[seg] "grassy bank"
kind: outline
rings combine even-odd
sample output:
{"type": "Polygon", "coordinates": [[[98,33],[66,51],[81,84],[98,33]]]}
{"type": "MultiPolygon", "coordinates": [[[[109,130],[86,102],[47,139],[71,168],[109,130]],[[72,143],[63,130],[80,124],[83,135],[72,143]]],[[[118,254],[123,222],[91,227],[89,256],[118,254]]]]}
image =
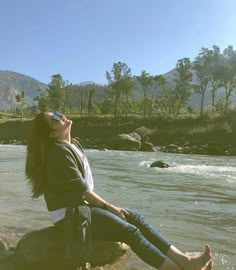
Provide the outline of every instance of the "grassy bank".
{"type": "MultiPolygon", "coordinates": [[[[114,120],[114,118],[110,116],[95,116],[91,117],[85,116],[81,117],[71,116],[73,122],[72,135],[81,139],[85,147],[92,145],[96,146],[106,145],[110,138],[121,133],[137,132],[145,140],[149,140],[155,145],[163,145],[174,144],[181,145],[189,143],[189,144],[196,145],[208,144],[217,145],[230,144],[235,145],[235,128],[232,116],[225,117],[203,118],[205,119],[193,118],[188,118],[173,120],[167,120],[154,118],[146,119],[145,120],[137,117],[121,117],[114,120]]],[[[5,118],[0,120],[0,142],[7,142],[12,140],[25,141],[30,129],[32,119],[23,119],[5,118]]]]}

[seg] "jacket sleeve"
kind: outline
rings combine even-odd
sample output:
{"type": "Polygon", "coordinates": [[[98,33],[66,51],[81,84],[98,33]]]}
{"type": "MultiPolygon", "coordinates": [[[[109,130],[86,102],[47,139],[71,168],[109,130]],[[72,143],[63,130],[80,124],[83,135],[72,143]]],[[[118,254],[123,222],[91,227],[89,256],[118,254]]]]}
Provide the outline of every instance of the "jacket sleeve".
{"type": "Polygon", "coordinates": [[[70,150],[63,145],[54,145],[49,151],[48,155],[47,164],[47,176],[48,182],[50,189],[54,191],[62,194],[63,198],[61,199],[65,201],[66,206],[71,206],[78,205],[84,198],[85,194],[89,191],[89,187],[86,181],[83,177],[78,167],[75,159],[70,150]]]}

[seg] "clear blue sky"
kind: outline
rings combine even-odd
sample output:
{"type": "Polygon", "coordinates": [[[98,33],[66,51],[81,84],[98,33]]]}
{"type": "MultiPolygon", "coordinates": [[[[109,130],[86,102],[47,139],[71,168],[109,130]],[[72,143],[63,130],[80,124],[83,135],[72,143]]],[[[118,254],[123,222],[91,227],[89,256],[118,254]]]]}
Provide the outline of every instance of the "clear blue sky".
{"type": "Polygon", "coordinates": [[[133,75],[139,75],[143,69],[153,75],[163,74],[174,68],[178,59],[188,57],[192,60],[196,57],[202,47],[210,48],[214,45],[218,45],[223,51],[228,45],[236,46],[236,0],[230,0],[84,0],[0,0],[0,70],[10,70],[25,74],[45,83],[49,83],[53,74],[61,73],[63,79],[75,83],[86,81],[93,81],[99,83],[106,83],[105,72],[111,70],[113,63],[120,61],[126,63],[131,69],[133,75]]]}

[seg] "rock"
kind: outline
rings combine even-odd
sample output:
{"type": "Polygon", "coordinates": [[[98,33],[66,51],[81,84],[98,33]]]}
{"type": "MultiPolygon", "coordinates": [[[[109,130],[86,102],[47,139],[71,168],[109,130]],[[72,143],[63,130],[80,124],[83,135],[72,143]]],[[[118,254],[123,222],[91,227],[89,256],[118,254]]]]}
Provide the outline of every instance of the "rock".
{"type": "Polygon", "coordinates": [[[164,152],[173,153],[180,153],[181,151],[180,147],[174,144],[168,144],[170,145],[161,146],[161,147],[160,151],[164,152]]]}
{"type": "Polygon", "coordinates": [[[168,164],[163,162],[164,161],[156,161],[152,163],[149,167],[156,167],[163,168],[167,168],[170,166],[168,164]]]}
{"type": "MultiPolygon", "coordinates": [[[[15,262],[19,265],[25,267],[29,267],[29,266],[33,269],[53,269],[64,269],[68,270],[71,269],[67,262],[64,259],[64,236],[63,232],[59,232],[54,225],[43,229],[31,232],[23,236],[18,243],[16,248],[15,255],[15,262]]],[[[99,241],[92,242],[91,255],[89,258],[89,263],[92,265],[103,265],[114,262],[117,259],[122,255],[128,250],[128,246],[120,243],[115,242],[99,241]]]]}
{"type": "Polygon", "coordinates": [[[141,141],[141,136],[135,132],[131,132],[130,134],[127,134],[136,140],[139,141],[141,141]]]}
{"type": "Polygon", "coordinates": [[[166,147],[170,150],[175,151],[176,150],[177,151],[178,150],[178,146],[174,144],[170,144],[166,147]]]}
{"type": "Polygon", "coordinates": [[[1,262],[0,265],[0,270],[19,270],[14,263],[15,262],[13,262],[9,260],[10,261],[6,260],[8,261],[1,262]]]}
{"type": "Polygon", "coordinates": [[[154,130],[152,129],[150,129],[144,126],[137,128],[135,132],[139,134],[143,140],[147,140],[151,134],[152,135],[154,132],[154,130]]]}
{"type": "Polygon", "coordinates": [[[7,250],[8,248],[7,244],[0,238],[0,251],[7,250]]]}
{"type": "Polygon", "coordinates": [[[129,250],[129,246],[123,243],[118,242],[102,241],[94,241],[92,244],[91,256],[90,257],[89,262],[92,266],[109,264],[114,262],[118,259],[126,252],[129,250]]]}
{"type": "Polygon", "coordinates": [[[136,133],[131,133],[129,134],[121,134],[114,138],[112,143],[115,149],[118,150],[136,151],[140,150],[141,146],[141,137],[136,133]]]}
{"type": "Polygon", "coordinates": [[[16,253],[12,250],[0,250],[0,264],[3,262],[7,261],[16,253]]]}
{"type": "Polygon", "coordinates": [[[15,269],[15,267],[12,261],[13,255],[14,257],[14,249],[10,248],[9,250],[7,245],[1,238],[0,240],[0,270],[11,270],[15,269]]]}
{"type": "Polygon", "coordinates": [[[153,144],[150,142],[142,142],[141,149],[141,151],[144,151],[155,152],[155,150],[153,144]]]}

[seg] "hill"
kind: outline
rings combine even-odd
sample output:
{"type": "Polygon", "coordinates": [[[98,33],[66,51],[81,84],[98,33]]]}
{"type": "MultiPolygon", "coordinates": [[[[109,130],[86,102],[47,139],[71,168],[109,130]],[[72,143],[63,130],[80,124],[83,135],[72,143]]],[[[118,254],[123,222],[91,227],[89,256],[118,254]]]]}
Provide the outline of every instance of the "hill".
{"type": "MultiPolygon", "coordinates": [[[[17,104],[15,99],[15,95],[19,94],[23,90],[25,91],[27,98],[26,100],[27,104],[31,106],[36,104],[34,98],[39,94],[37,89],[43,89],[47,87],[47,84],[41,82],[35,79],[25,75],[11,71],[0,71],[0,111],[6,111],[4,110],[15,108],[17,104]]],[[[174,80],[176,76],[176,69],[173,69],[168,72],[162,75],[165,77],[166,81],[165,87],[170,88],[174,88],[175,84],[174,80]]],[[[200,104],[200,95],[196,94],[192,94],[188,103],[187,106],[198,107],[200,104]]],[[[135,86],[136,91],[133,97],[139,99],[143,94],[142,89],[139,82],[137,80],[135,75],[133,78],[135,86]]],[[[95,94],[94,99],[98,101],[102,100],[106,97],[106,93],[105,88],[100,88],[102,89],[95,94]]],[[[211,96],[210,91],[207,91],[204,100],[204,106],[207,106],[211,104],[211,96]]],[[[76,86],[85,86],[93,84],[100,85],[95,82],[89,81],[77,83],[76,86]]],[[[225,96],[224,90],[220,89],[217,93],[216,100],[225,96]]],[[[160,87],[157,85],[153,85],[152,89],[149,90],[156,94],[160,91],[160,87]]],[[[232,98],[233,104],[236,104],[236,95],[234,94],[232,98]]],[[[193,78],[193,83],[196,83],[197,79],[196,75],[194,73],[193,78]]]]}
{"type": "Polygon", "coordinates": [[[23,74],[18,73],[16,72],[4,70],[5,71],[0,71],[0,111],[1,111],[16,107],[16,104],[15,95],[19,94],[23,90],[25,91],[27,98],[27,102],[30,106],[35,104],[34,98],[38,95],[37,89],[47,88],[47,85],[32,78],[23,74]]]}

